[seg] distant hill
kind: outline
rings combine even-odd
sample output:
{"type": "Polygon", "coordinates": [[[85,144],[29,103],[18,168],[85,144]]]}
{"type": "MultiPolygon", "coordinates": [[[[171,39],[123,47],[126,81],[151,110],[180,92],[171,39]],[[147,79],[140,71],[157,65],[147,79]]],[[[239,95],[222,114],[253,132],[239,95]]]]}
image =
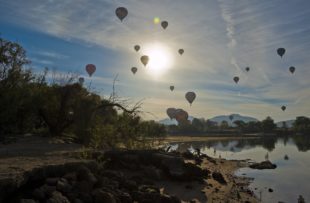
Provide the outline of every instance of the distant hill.
{"type": "Polygon", "coordinates": [[[233,125],[234,126],[233,122],[238,120],[243,121],[246,123],[253,121],[255,122],[259,120],[253,117],[245,116],[243,116],[239,114],[232,114],[230,115],[222,115],[211,118],[209,120],[216,122],[219,124],[223,121],[227,121],[229,125],[233,125]],[[230,116],[233,116],[233,119],[231,120],[230,121],[230,116]]]}
{"type": "Polygon", "coordinates": [[[287,120],[285,121],[281,121],[276,123],[277,127],[281,128],[282,126],[283,128],[283,122],[286,122],[286,126],[289,128],[293,127],[293,122],[294,124],[295,120],[287,120]]]}

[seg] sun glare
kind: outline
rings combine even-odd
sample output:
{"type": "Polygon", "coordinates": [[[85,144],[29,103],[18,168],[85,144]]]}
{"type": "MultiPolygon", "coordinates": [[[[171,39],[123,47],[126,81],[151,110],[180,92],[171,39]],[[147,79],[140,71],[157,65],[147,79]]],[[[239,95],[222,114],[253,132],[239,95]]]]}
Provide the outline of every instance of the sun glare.
{"type": "Polygon", "coordinates": [[[144,54],[149,56],[149,61],[147,66],[146,67],[148,73],[155,77],[157,77],[163,74],[169,69],[172,67],[173,63],[173,58],[169,49],[169,48],[163,45],[158,43],[153,43],[155,44],[150,44],[146,46],[143,52],[144,54]]]}

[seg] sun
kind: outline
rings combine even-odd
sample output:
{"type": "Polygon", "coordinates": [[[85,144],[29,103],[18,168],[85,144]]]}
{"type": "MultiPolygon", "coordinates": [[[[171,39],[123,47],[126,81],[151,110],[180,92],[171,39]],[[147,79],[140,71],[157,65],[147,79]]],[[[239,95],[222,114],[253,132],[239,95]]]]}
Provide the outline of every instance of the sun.
{"type": "Polygon", "coordinates": [[[151,44],[147,44],[144,49],[143,52],[145,55],[149,56],[149,61],[146,67],[148,73],[153,76],[156,77],[163,75],[166,72],[172,67],[173,63],[173,57],[169,48],[166,46],[160,43],[153,43],[151,44]]]}

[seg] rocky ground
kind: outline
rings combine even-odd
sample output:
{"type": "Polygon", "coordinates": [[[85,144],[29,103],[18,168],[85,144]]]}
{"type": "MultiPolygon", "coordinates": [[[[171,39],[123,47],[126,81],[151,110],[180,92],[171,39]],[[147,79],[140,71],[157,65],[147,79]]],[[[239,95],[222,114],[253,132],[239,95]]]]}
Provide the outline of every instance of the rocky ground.
{"type": "Polygon", "coordinates": [[[180,153],[174,152],[168,153],[158,150],[128,151],[92,152],[92,160],[83,160],[70,156],[79,150],[79,147],[64,143],[49,143],[49,145],[57,145],[57,150],[45,155],[42,151],[40,157],[33,154],[16,154],[6,155],[0,153],[0,202],[27,202],[31,203],[38,202],[58,203],[75,202],[93,203],[134,202],[162,202],[166,203],[183,202],[258,202],[251,191],[247,187],[250,179],[232,175],[236,169],[249,165],[244,161],[232,161],[211,158],[206,155],[195,155],[188,152],[180,153]],[[61,150],[61,145],[71,147],[71,151],[61,150]]]}

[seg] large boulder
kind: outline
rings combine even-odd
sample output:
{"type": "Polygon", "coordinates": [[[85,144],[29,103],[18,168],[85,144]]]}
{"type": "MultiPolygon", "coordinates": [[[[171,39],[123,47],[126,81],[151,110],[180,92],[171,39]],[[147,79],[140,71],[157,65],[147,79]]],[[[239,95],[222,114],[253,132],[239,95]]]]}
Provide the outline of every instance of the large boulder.
{"type": "Polygon", "coordinates": [[[275,169],[277,167],[276,164],[273,164],[269,161],[264,161],[260,163],[255,163],[250,165],[249,167],[253,169],[260,169],[258,170],[267,169],[275,169]]]}

